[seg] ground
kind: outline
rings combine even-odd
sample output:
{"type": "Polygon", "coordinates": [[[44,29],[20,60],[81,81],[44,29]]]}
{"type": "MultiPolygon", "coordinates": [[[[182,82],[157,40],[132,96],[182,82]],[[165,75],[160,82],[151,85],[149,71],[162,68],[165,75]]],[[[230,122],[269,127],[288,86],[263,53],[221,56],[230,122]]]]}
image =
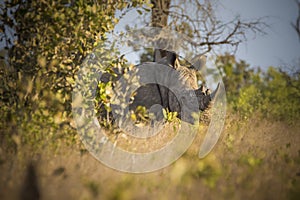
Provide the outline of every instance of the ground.
{"type": "Polygon", "coordinates": [[[6,152],[3,146],[0,150],[1,159],[0,166],[0,199],[17,199],[24,196],[24,192],[30,193],[30,187],[24,187],[32,184],[32,180],[25,178],[29,161],[34,164],[37,183],[41,199],[300,199],[300,123],[289,123],[259,118],[240,119],[236,116],[228,114],[224,130],[217,144],[211,153],[205,159],[198,159],[197,154],[207,126],[202,126],[193,144],[181,158],[166,168],[148,174],[134,174],[124,173],[108,168],[83,149],[81,145],[60,143],[55,152],[50,146],[34,152],[27,146],[18,147],[17,152],[6,152]]]}

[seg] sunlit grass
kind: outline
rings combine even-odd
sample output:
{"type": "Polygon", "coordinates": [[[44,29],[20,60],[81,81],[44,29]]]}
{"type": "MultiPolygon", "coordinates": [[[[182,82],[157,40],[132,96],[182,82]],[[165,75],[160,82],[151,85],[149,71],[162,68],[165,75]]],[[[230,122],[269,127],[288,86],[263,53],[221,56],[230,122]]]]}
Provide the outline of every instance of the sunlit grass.
{"type": "MultiPolygon", "coordinates": [[[[28,145],[22,146],[15,140],[17,152],[6,152],[5,146],[1,147],[0,177],[1,199],[12,199],[17,198],[20,190],[24,184],[24,175],[28,162],[31,161],[35,163],[42,199],[60,199],[64,198],[79,199],[254,199],[295,199],[299,198],[300,182],[299,170],[300,164],[300,137],[299,133],[300,125],[292,126],[280,121],[272,121],[253,117],[246,120],[240,120],[238,116],[232,114],[227,116],[225,128],[216,146],[210,154],[204,159],[200,159],[196,156],[207,129],[207,125],[201,125],[199,132],[192,145],[184,155],[170,166],[152,173],[134,175],[116,171],[105,166],[90,155],[81,144],[74,143],[67,145],[63,139],[50,143],[46,147],[34,149],[28,145]]],[[[136,146],[145,146],[146,142],[142,143],[135,142],[136,146]]],[[[143,151],[142,147],[135,150],[143,151]]]]}

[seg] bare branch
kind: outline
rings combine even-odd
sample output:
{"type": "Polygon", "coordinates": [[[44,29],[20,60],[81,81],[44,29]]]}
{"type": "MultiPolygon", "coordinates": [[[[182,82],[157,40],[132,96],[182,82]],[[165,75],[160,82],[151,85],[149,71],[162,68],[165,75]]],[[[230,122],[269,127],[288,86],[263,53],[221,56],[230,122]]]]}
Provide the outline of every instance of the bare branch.
{"type": "Polygon", "coordinates": [[[297,1],[295,0],[298,6],[298,16],[295,23],[292,23],[293,28],[295,29],[298,35],[300,41],[300,1],[299,0],[297,1]]]}
{"type": "MultiPolygon", "coordinates": [[[[235,51],[240,43],[247,40],[249,33],[253,33],[255,35],[259,33],[265,34],[264,28],[268,26],[264,23],[262,18],[252,21],[245,21],[238,17],[228,22],[220,21],[216,16],[214,12],[215,10],[214,6],[211,1],[200,2],[199,0],[191,1],[173,0],[169,6],[169,9],[162,10],[163,15],[168,17],[169,21],[167,25],[169,29],[179,32],[187,36],[185,40],[191,45],[192,49],[202,54],[206,52],[213,51],[218,47],[226,45],[235,51]]],[[[152,16],[152,22],[153,20],[155,16],[152,16]]],[[[166,1],[170,4],[170,0],[166,1]]],[[[153,11],[151,15],[155,14],[153,11]]]]}

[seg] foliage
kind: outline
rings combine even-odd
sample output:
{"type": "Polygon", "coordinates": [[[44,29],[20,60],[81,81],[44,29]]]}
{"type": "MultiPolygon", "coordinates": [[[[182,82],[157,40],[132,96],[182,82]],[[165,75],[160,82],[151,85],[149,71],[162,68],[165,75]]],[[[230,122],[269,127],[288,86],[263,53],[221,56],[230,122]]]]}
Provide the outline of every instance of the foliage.
{"type": "MultiPolygon", "coordinates": [[[[17,0],[5,2],[1,7],[1,19],[8,19],[2,20],[1,27],[6,30],[0,34],[1,38],[6,40],[6,48],[8,51],[8,57],[2,56],[5,61],[1,66],[0,75],[0,93],[1,97],[0,102],[1,112],[3,117],[0,123],[2,127],[6,127],[0,131],[6,133],[1,135],[1,142],[4,137],[11,138],[11,134],[22,135],[21,142],[28,142],[24,138],[28,137],[36,139],[32,143],[39,144],[39,141],[44,139],[51,135],[55,135],[58,129],[64,129],[61,134],[65,136],[71,135],[74,139],[74,133],[73,129],[70,125],[71,109],[71,95],[76,73],[84,58],[90,53],[93,48],[106,41],[106,33],[112,30],[119,19],[115,17],[116,10],[140,6],[145,2],[141,0],[137,0],[129,2],[125,1],[115,1],[109,0],[105,1],[83,0],[75,1],[63,0],[37,1],[39,0],[28,1],[17,0]],[[14,35],[10,35],[8,29],[14,30],[14,35]],[[13,133],[8,132],[10,125],[13,133]],[[63,128],[66,124],[69,128],[63,128]],[[37,136],[31,137],[31,133],[37,136]]],[[[110,62],[115,62],[112,58],[110,62]]]]}
{"type": "Polygon", "coordinates": [[[222,75],[227,92],[228,99],[231,106],[234,110],[241,114],[242,117],[248,117],[254,114],[261,114],[266,117],[272,118],[278,120],[284,119],[290,121],[294,119],[299,119],[300,115],[300,104],[299,100],[300,96],[300,72],[291,75],[280,69],[272,67],[269,67],[267,71],[263,72],[259,69],[256,71],[250,68],[248,64],[244,61],[236,61],[235,57],[229,54],[225,54],[218,57],[216,64],[222,75]]]}
{"type": "Polygon", "coordinates": [[[163,115],[165,120],[169,122],[175,121],[177,118],[176,118],[178,114],[177,112],[171,112],[166,109],[163,109],[163,115]]]}

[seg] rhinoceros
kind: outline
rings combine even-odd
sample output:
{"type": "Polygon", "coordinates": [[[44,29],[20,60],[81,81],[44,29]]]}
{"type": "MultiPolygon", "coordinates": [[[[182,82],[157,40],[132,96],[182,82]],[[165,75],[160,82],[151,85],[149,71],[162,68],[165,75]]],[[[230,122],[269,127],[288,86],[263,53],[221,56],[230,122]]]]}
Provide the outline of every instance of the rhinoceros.
{"type": "MultiPolygon", "coordinates": [[[[146,62],[136,66],[137,72],[136,76],[139,77],[141,82],[147,84],[142,84],[134,91],[135,95],[131,95],[129,91],[129,96],[124,95],[126,99],[131,99],[126,107],[116,104],[112,104],[113,112],[122,109],[127,111],[127,113],[136,111],[140,107],[145,107],[148,112],[153,114],[156,121],[161,121],[163,118],[163,109],[167,110],[170,112],[177,112],[177,117],[183,121],[193,124],[195,122],[195,118],[194,114],[207,109],[210,105],[219,89],[219,84],[214,92],[210,93],[210,91],[202,86],[199,89],[197,82],[196,71],[199,70],[202,60],[195,64],[189,67],[181,66],[178,61],[176,54],[172,52],[167,52],[166,56],[162,57],[155,50],[154,62],[146,62]]],[[[122,89],[118,92],[122,95],[126,93],[127,87],[121,87],[122,89]]],[[[119,111],[114,113],[114,116],[118,116],[121,112],[119,111]]],[[[102,79],[102,81],[108,81],[107,77],[106,80],[102,79]]]]}

